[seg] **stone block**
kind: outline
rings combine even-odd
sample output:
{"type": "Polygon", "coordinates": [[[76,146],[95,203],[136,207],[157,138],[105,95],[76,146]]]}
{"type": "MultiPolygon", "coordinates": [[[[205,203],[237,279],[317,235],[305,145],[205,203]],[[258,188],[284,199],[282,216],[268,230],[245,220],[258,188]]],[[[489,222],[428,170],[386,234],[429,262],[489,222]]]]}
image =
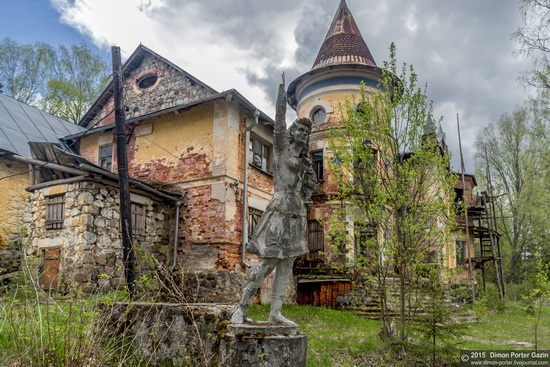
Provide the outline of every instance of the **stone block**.
{"type": "Polygon", "coordinates": [[[268,323],[256,323],[252,324],[241,324],[237,325],[231,324],[227,326],[227,332],[221,340],[219,354],[220,364],[225,367],[257,366],[266,367],[305,367],[307,358],[307,336],[299,332],[297,326],[286,326],[272,325],[268,323]]]}

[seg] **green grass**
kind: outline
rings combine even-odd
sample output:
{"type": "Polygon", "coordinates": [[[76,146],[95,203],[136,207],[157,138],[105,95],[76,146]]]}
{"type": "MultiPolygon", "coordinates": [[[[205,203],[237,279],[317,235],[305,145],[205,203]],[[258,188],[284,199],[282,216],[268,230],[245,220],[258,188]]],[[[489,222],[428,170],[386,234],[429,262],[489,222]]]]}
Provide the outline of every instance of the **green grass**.
{"type": "MultiPolygon", "coordinates": [[[[308,367],[347,367],[368,365],[361,362],[367,361],[373,366],[398,366],[398,362],[390,362],[392,355],[378,336],[381,326],[380,322],[361,318],[346,312],[318,307],[285,305],[283,312],[286,317],[299,324],[300,331],[308,335],[308,367]]],[[[459,350],[534,350],[533,346],[514,344],[510,342],[521,342],[534,343],[534,338],[532,322],[527,313],[514,303],[508,303],[504,311],[500,313],[490,312],[484,316],[482,321],[471,325],[467,329],[462,343],[456,346],[459,350]]],[[[544,307],[539,328],[538,350],[550,350],[550,305],[544,307]]],[[[249,316],[256,320],[267,320],[269,312],[269,305],[262,306],[251,306],[249,316]]]]}
{"type": "MultiPolygon", "coordinates": [[[[86,331],[90,322],[97,312],[96,305],[123,298],[120,294],[97,297],[62,299],[5,296],[0,299],[0,361],[20,361],[21,365],[40,366],[46,361],[56,365],[87,366],[86,361],[77,357],[102,356],[107,362],[109,350],[103,350],[86,331]]],[[[299,324],[300,330],[308,336],[308,367],[400,366],[391,352],[378,336],[381,326],[380,322],[361,318],[351,313],[320,307],[285,305],[283,312],[285,316],[299,324]]],[[[502,312],[487,312],[482,321],[469,326],[461,344],[457,345],[457,349],[484,350],[529,350],[535,347],[519,343],[534,343],[532,320],[518,304],[508,302],[502,312]]],[[[550,305],[544,307],[539,327],[538,350],[550,350],[550,305]]],[[[268,320],[269,305],[250,307],[249,316],[256,320],[268,320]]]]}
{"type": "MultiPolygon", "coordinates": [[[[314,367],[347,366],[356,366],[354,361],[359,360],[366,355],[375,355],[382,349],[384,344],[378,336],[381,326],[380,322],[362,318],[350,313],[321,307],[284,305],[283,314],[289,318],[300,326],[300,331],[308,335],[308,366],[314,367]]],[[[249,316],[256,320],[267,320],[269,312],[269,305],[250,307],[249,316]]]]}
{"type": "MultiPolygon", "coordinates": [[[[483,318],[482,322],[477,323],[467,330],[467,334],[464,339],[464,343],[459,347],[462,349],[480,349],[515,350],[534,349],[534,346],[523,345],[520,343],[529,343],[534,344],[534,328],[532,322],[532,318],[518,305],[514,303],[508,303],[506,308],[503,312],[497,313],[491,313],[483,318]]],[[[538,349],[543,350],[550,350],[550,305],[543,307],[538,334],[538,349]]]]}

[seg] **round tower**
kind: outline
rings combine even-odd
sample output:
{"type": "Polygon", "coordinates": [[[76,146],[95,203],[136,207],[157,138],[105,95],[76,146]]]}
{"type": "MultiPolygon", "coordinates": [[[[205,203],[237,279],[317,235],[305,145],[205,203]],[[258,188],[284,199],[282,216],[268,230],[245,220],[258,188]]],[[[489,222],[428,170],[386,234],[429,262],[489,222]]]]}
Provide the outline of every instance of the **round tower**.
{"type": "Polygon", "coordinates": [[[340,114],[338,110],[338,105],[354,94],[359,93],[361,81],[370,90],[376,89],[382,77],[382,71],[376,64],[345,1],[341,0],[340,4],[311,70],[297,78],[289,85],[287,93],[290,106],[296,111],[299,118],[308,117],[314,122],[315,127],[314,131],[324,130],[328,127],[327,123],[338,121],[340,114]]]}
{"type": "MultiPolygon", "coordinates": [[[[326,233],[328,229],[328,216],[331,210],[330,196],[337,192],[337,187],[333,186],[327,176],[326,163],[331,155],[328,147],[327,130],[341,119],[340,106],[344,106],[346,101],[359,94],[363,82],[367,93],[376,91],[383,76],[382,69],[377,66],[345,1],[341,1],[311,70],[294,80],[289,86],[287,92],[288,103],[296,112],[299,118],[310,118],[314,124],[310,138],[310,152],[313,165],[319,180],[319,191],[313,196],[314,204],[308,213],[308,241],[310,253],[296,263],[296,270],[299,275],[301,268],[308,272],[314,271],[322,263],[330,261],[326,255],[331,253],[331,244],[326,233]]],[[[352,251],[344,250],[351,261],[352,251]]],[[[298,294],[310,291],[298,288],[298,294]]],[[[334,306],[328,303],[324,306],[334,306]]]]}

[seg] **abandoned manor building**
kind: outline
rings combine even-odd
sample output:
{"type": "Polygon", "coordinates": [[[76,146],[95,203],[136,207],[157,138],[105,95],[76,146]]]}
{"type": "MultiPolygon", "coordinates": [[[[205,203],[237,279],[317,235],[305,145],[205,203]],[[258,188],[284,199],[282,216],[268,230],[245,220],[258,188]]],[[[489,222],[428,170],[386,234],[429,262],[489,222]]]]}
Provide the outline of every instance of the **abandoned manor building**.
{"type": "MultiPolygon", "coordinates": [[[[139,274],[146,274],[161,265],[169,271],[181,271],[194,279],[187,298],[191,302],[237,303],[248,271],[259,260],[244,251],[244,245],[273,195],[272,149],[274,121],[235,89],[219,92],[141,43],[123,64],[123,101],[127,126],[126,143],[130,186],[132,230],[139,274]]],[[[114,86],[111,80],[77,126],[0,94],[0,217],[3,227],[0,233],[0,282],[18,274],[22,255],[35,257],[39,264],[40,284],[46,289],[65,291],[76,290],[108,292],[125,286],[121,244],[114,105],[114,86]]],[[[309,145],[310,156],[320,184],[308,213],[307,238],[310,252],[297,260],[288,297],[299,303],[337,307],[337,297],[353,289],[353,272],[330,268],[331,241],[327,233],[332,196],[339,190],[330,179],[326,161],[330,155],[327,131],[341,120],[340,106],[346,99],[360,92],[361,84],[370,92],[377,90],[382,75],[346,3],[342,0],[311,68],[288,85],[288,103],[298,116],[310,118],[313,124],[309,145]]],[[[468,227],[460,217],[458,228],[436,257],[443,266],[452,269],[460,265],[480,269],[495,257],[488,242],[498,235],[483,223],[487,200],[475,194],[476,181],[474,175],[467,175],[463,185],[458,174],[456,190],[458,200],[465,200],[470,214],[468,227]]],[[[269,279],[257,299],[262,302],[269,301],[269,279]]],[[[343,262],[353,265],[355,250],[350,247],[343,262]]],[[[436,131],[438,142],[443,149],[447,149],[443,132],[436,131]]]]}

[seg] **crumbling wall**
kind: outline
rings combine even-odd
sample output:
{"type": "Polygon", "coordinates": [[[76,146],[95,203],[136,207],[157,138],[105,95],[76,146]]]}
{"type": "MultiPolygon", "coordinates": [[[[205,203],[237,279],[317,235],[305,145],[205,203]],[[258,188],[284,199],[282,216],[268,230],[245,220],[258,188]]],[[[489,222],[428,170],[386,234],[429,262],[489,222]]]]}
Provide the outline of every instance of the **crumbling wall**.
{"type": "Polygon", "coordinates": [[[23,223],[25,203],[29,195],[24,189],[29,183],[29,169],[28,165],[5,158],[0,157],[0,177],[6,178],[0,181],[0,191],[2,194],[0,202],[0,276],[10,274],[18,270],[20,266],[20,257],[21,253],[18,241],[19,236],[23,223]]]}
{"type": "MultiPolygon", "coordinates": [[[[29,214],[27,224],[32,241],[30,255],[42,257],[42,249],[56,247],[61,249],[59,285],[67,290],[102,291],[116,290],[125,284],[122,259],[122,249],[119,231],[119,194],[117,188],[92,181],[85,181],[72,184],[59,185],[38,190],[32,193],[29,203],[29,214]],[[64,195],[64,221],[61,229],[46,229],[45,223],[46,209],[46,196],[64,195]]],[[[151,256],[164,264],[169,261],[174,220],[174,209],[171,203],[163,203],[143,195],[131,194],[132,202],[145,206],[145,232],[134,237],[139,274],[147,274],[152,267],[151,256]]]]}

